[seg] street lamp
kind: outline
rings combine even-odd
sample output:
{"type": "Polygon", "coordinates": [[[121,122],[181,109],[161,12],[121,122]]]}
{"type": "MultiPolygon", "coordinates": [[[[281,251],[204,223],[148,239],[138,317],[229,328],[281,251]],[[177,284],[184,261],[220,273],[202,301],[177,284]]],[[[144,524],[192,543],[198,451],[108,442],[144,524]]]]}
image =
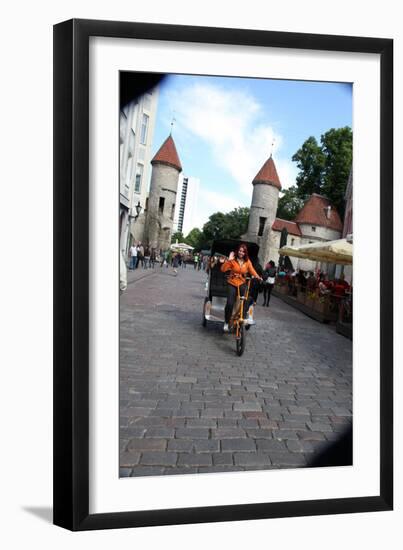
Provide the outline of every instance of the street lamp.
{"type": "Polygon", "coordinates": [[[131,232],[131,227],[132,223],[136,221],[139,216],[141,212],[142,208],[142,207],[139,200],[137,204],[133,210],[133,207],[131,211],[132,213],[135,208],[136,214],[137,215],[133,215],[131,212],[128,216],[128,227],[129,235],[127,236],[126,245],[126,255],[128,255],[128,251],[131,241],[132,238],[130,234],[131,232]]]}
{"type": "MultiPolygon", "coordinates": [[[[141,212],[142,208],[142,207],[139,200],[137,204],[135,207],[136,215],[129,214],[129,219],[130,223],[136,220],[139,216],[141,212]]],[[[133,213],[133,208],[132,211],[133,213]]]]}

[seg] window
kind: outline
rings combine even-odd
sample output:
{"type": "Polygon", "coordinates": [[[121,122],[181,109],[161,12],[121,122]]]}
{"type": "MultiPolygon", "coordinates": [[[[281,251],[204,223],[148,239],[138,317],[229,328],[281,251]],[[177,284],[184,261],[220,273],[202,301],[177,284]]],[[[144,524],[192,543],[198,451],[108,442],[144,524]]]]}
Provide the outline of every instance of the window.
{"type": "Polygon", "coordinates": [[[147,136],[148,126],[149,116],[143,113],[143,115],[141,127],[140,142],[145,145],[147,141],[147,136]]]}
{"type": "Polygon", "coordinates": [[[136,193],[140,193],[144,167],[140,164],[137,164],[136,176],[135,181],[135,186],[134,190],[136,193]]]}
{"type": "Polygon", "coordinates": [[[291,240],[291,246],[293,246],[295,241],[295,240],[293,237],[291,240]]]}
{"type": "Polygon", "coordinates": [[[262,236],[264,231],[265,223],[267,218],[263,217],[260,217],[259,220],[259,227],[258,236],[262,236]]]}
{"type": "Polygon", "coordinates": [[[147,196],[145,204],[145,211],[149,210],[148,209],[149,198],[147,196]]]}
{"type": "Polygon", "coordinates": [[[316,232],[316,227],[314,226],[311,227],[312,232],[316,232]]]}
{"type": "Polygon", "coordinates": [[[173,204],[171,208],[171,218],[173,221],[174,217],[175,209],[175,204],[173,204]]]}
{"type": "Polygon", "coordinates": [[[144,97],[144,108],[148,111],[152,110],[151,109],[151,95],[150,93],[146,93],[144,97]]]}
{"type": "Polygon", "coordinates": [[[164,197],[160,197],[159,200],[159,214],[163,214],[165,199],[164,197]]]}

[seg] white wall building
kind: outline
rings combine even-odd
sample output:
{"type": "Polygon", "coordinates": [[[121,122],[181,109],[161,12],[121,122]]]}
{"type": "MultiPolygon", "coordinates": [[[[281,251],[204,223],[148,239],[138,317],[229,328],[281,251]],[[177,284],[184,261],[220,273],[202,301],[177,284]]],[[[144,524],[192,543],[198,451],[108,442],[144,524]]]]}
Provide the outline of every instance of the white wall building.
{"type": "Polygon", "coordinates": [[[120,112],[120,247],[125,256],[130,245],[130,241],[134,239],[136,233],[143,234],[144,214],[140,215],[134,223],[130,221],[129,215],[136,216],[136,206],[139,202],[144,212],[148,188],[151,153],[151,148],[153,137],[158,99],[158,87],[126,105],[120,112]]]}
{"type": "MultiPolygon", "coordinates": [[[[288,234],[287,245],[292,246],[298,246],[323,241],[328,241],[340,239],[343,225],[338,213],[332,206],[330,202],[327,198],[317,194],[313,194],[308,199],[296,217],[294,221],[287,221],[276,218],[271,228],[270,241],[270,258],[278,264],[279,258],[278,250],[280,246],[281,232],[283,228],[287,228],[288,234]]],[[[330,266],[329,265],[304,259],[290,258],[294,268],[311,271],[318,267],[327,271],[330,266]]]]}
{"type": "Polygon", "coordinates": [[[197,225],[197,210],[200,184],[200,180],[197,178],[181,174],[179,179],[177,195],[178,198],[175,212],[174,223],[174,232],[180,231],[185,236],[197,225]]]}

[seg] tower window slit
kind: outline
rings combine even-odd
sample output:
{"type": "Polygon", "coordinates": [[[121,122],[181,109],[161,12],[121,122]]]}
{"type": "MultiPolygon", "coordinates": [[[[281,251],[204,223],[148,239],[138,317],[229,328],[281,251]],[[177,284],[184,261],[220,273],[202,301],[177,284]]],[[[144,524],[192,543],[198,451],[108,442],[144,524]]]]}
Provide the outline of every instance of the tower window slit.
{"type": "Polygon", "coordinates": [[[259,227],[258,236],[263,236],[264,229],[267,217],[260,217],[259,220],[259,227]]]}

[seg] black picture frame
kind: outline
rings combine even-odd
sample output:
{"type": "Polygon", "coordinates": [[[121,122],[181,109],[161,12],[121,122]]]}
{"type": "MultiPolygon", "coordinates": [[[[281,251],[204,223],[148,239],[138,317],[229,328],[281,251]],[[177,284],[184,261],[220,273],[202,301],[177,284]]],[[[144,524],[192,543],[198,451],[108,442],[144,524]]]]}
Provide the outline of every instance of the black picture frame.
{"type": "Polygon", "coordinates": [[[54,523],[70,530],[83,530],[226,521],[391,510],[393,504],[393,216],[393,39],[304,34],[296,33],[89,20],[70,20],[54,26],[54,523]],[[380,128],[380,213],[381,219],[380,300],[380,494],[367,497],[220,506],[95,514],[89,514],[89,253],[89,39],[94,36],[268,47],[274,47],[342,52],[358,52],[379,54],[381,59],[380,92],[381,121],[380,128]]]}

